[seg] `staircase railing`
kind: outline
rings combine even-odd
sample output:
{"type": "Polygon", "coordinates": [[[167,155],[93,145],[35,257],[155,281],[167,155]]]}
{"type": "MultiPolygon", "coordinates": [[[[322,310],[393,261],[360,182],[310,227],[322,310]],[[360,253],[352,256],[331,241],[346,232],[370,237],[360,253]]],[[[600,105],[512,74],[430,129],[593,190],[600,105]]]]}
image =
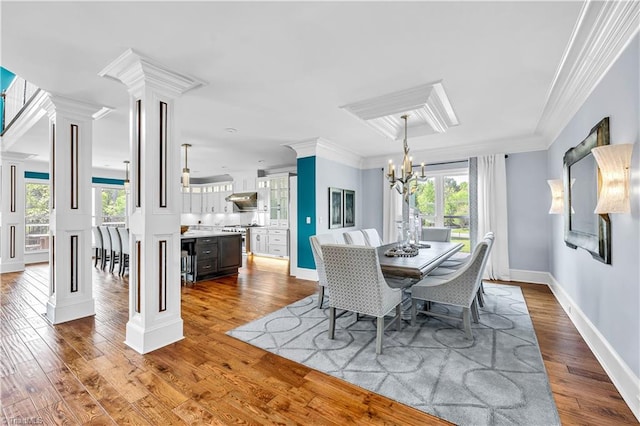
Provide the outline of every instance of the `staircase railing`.
{"type": "Polygon", "coordinates": [[[4,135],[4,134],[18,118],[40,90],[37,86],[27,81],[23,77],[16,76],[13,81],[6,90],[1,94],[4,99],[4,104],[2,120],[2,126],[0,135],[4,135]]]}

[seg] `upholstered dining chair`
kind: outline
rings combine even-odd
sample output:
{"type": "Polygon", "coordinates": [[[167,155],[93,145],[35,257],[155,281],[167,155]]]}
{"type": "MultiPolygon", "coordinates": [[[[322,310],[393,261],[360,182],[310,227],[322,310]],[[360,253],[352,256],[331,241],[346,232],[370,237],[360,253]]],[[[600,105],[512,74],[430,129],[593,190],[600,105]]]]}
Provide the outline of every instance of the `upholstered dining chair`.
{"type": "Polygon", "coordinates": [[[102,225],[98,227],[98,231],[99,229],[102,238],[103,246],[103,252],[104,254],[101,260],[101,269],[104,270],[106,269],[107,261],[113,261],[111,257],[112,249],[111,238],[107,226],[102,225]]]}
{"type": "Polygon", "coordinates": [[[101,263],[104,257],[104,247],[103,242],[102,235],[98,227],[94,226],[92,228],[93,237],[94,241],[95,255],[94,267],[97,267],[99,259],[101,263]]]}
{"type": "Polygon", "coordinates": [[[352,231],[344,232],[343,235],[346,244],[357,245],[367,245],[364,234],[363,234],[361,230],[355,230],[357,231],[352,231]]]}
{"type": "Polygon", "coordinates": [[[392,289],[386,282],[381,270],[376,248],[356,245],[342,245],[330,244],[321,245],[329,294],[330,319],[329,326],[329,338],[334,340],[335,328],[336,308],[357,313],[356,318],[361,314],[376,317],[376,354],[382,354],[383,334],[386,328],[395,322],[399,331],[401,327],[401,305],[402,293],[401,289],[392,289]],[[395,308],[394,320],[385,327],[385,316],[395,308]]]}
{"type": "Polygon", "coordinates": [[[450,242],[451,238],[451,229],[444,227],[422,227],[422,234],[421,239],[425,241],[450,242]]]}
{"type": "Polygon", "coordinates": [[[119,267],[122,260],[122,247],[119,234],[116,227],[112,226],[107,226],[108,231],[111,239],[111,254],[110,252],[111,260],[109,272],[114,273],[115,263],[119,263],[119,267]]]}
{"type": "Polygon", "coordinates": [[[415,325],[417,313],[420,312],[432,316],[463,321],[465,334],[468,339],[473,339],[471,328],[471,314],[476,324],[479,320],[476,298],[480,286],[489,250],[489,243],[483,239],[475,248],[469,261],[463,267],[451,274],[437,277],[427,276],[411,288],[412,297],[411,312],[411,324],[415,325]],[[425,306],[430,307],[432,302],[462,307],[462,317],[458,317],[435,312],[427,308],[418,312],[417,305],[418,300],[429,302],[425,306]]]}
{"type": "Polygon", "coordinates": [[[120,238],[121,250],[121,254],[119,270],[119,275],[124,276],[125,270],[129,265],[129,256],[130,252],[129,243],[129,229],[122,227],[116,228],[120,238]]]}
{"type": "Polygon", "coordinates": [[[320,234],[309,237],[310,243],[318,277],[319,292],[318,299],[318,308],[322,308],[326,285],[326,276],[322,252],[321,245],[326,244],[338,244],[335,234],[320,234]]]}
{"type": "Polygon", "coordinates": [[[366,229],[363,229],[362,232],[364,234],[366,242],[366,245],[373,247],[378,247],[382,245],[383,244],[378,232],[375,228],[370,228],[366,229]]]}

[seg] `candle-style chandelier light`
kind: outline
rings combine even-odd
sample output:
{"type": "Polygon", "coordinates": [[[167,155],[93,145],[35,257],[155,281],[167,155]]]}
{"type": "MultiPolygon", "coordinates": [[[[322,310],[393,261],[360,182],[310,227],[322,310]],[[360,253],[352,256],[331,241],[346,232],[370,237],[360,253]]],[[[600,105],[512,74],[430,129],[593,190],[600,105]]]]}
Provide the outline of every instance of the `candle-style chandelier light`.
{"type": "Polygon", "coordinates": [[[425,166],[424,161],[421,165],[420,176],[413,172],[413,160],[411,156],[409,156],[409,149],[407,139],[407,123],[408,115],[407,114],[400,116],[404,121],[404,137],[403,144],[404,154],[399,176],[396,176],[395,167],[392,160],[389,160],[389,166],[387,176],[391,189],[395,188],[399,194],[403,195],[404,200],[407,204],[409,202],[409,198],[417,189],[417,184],[419,180],[421,181],[426,179],[425,172],[425,166]]]}

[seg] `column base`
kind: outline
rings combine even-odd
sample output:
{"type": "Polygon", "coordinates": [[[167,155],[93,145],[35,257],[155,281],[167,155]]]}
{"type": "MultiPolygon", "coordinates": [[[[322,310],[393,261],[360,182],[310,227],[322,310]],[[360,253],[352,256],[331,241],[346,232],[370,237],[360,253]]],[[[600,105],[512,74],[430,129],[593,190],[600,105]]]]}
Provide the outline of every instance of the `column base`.
{"type": "Polygon", "coordinates": [[[0,273],[20,272],[25,270],[25,263],[23,262],[8,262],[0,264],[0,273]]]}
{"type": "Polygon", "coordinates": [[[183,339],[183,321],[180,317],[175,320],[157,325],[152,328],[144,328],[130,320],[126,326],[126,335],[125,344],[141,354],[145,354],[183,339]]]}
{"type": "Polygon", "coordinates": [[[47,311],[46,315],[48,320],[54,325],[70,321],[95,315],[95,302],[93,298],[92,299],[86,300],[76,303],[65,305],[55,304],[50,301],[47,304],[47,311]]]}

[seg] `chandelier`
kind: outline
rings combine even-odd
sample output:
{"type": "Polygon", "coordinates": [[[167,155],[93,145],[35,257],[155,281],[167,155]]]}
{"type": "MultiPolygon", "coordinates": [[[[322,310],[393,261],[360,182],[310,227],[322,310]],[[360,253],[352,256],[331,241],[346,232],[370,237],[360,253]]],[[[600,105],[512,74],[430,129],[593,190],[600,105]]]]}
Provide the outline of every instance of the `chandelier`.
{"type": "Polygon", "coordinates": [[[409,155],[409,149],[407,141],[407,123],[408,115],[407,114],[400,116],[404,121],[404,135],[403,146],[404,154],[399,176],[396,176],[395,167],[392,160],[389,160],[389,162],[387,178],[390,184],[391,189],[395,188],[399,194],[403,195],[404,200],[407,204],[409,202],[409,198],[417,189],[417,184],[419,180],[421,181],[426,179],[425,172],[425,164],[421,163],[420,175],[415,174],[413,171],[413,159],[409,155]]]}

